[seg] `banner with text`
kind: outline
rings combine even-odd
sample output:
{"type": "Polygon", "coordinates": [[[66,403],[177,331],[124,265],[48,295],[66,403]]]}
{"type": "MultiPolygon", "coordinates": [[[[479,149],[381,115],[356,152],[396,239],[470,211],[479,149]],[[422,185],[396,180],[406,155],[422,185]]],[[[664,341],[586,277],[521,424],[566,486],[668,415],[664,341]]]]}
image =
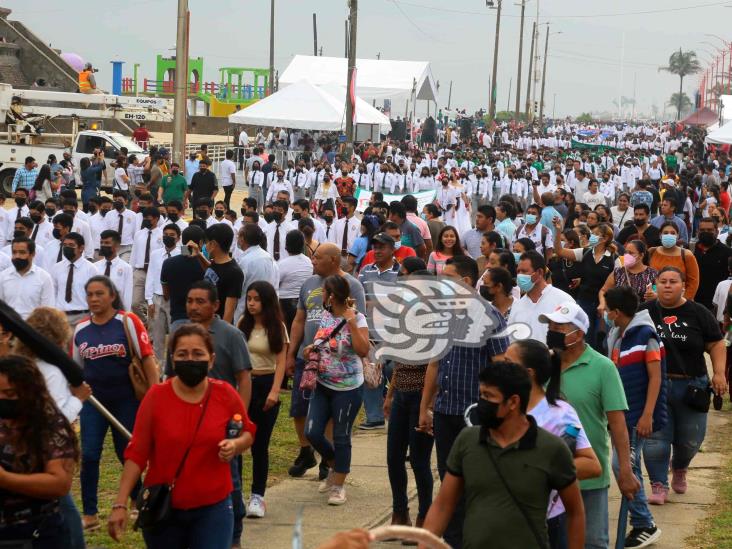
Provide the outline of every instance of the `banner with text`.
{"type": "MultiPolygon", "coordinates": [[[[430,190],[428,191],[423,191],[411,194],[417,199],[417,214],[421,213],[423,207],[427,204],[433,202],[436,196],[436,190],[430,190]]],[[[369,201],[372,195],[372,191],[368,191],[360,188],[356,190],[355,197],[358,202],[357,207],[357,211],[362,213],[369,206],[369,201]]],[[[389,203],[393,201],[400,201],[404,194],[384,194],[383,197],[385,202],[389,203]]]]}

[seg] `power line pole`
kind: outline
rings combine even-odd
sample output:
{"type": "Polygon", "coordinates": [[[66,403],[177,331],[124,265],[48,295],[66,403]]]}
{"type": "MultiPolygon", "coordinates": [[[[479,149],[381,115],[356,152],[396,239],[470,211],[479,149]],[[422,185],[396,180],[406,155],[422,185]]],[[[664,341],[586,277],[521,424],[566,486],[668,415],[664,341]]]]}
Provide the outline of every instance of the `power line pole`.
{"type": "Polygon", "coordinates": [[[173,160],[182,166],[186,157],[185,150],[186,140],[188,65],[188,0],[178,0],[176,48],[175,89],[174,104],[174,121],[172,150],[173,148],[173,160]]]}
{"type": "Polygon", "coordinates": [[[450,110],[451,102],[451,98],[453,81],[452,80],[450,81],[448,99],[447,110],[450,110]]]}
{"type": "Polygon", "coordinates": [[[543,127],[544,115],[544,100],[546,77],[547,64],[548,50],[548,43],[550,31],[549,25],[547,24],[546,32],[545,47],[542,75],[541,93],[539,105],[539,115],[540,123],[543,127]]]}
{"type": "Polygon", "coordinates": [[[347,19],[345,21],[345,57],[348,58],[349,56],[349,23],[347,19]]]}
{"type": "Polygon", "coordinates": [[[494,119],[496,111],[496,101],[497,89],[496,84],[497,76],[498,54],[499,43],[500,23],[502,4],[502,0],[499,0],[497,4],[497,11],[493,62],[490,92],[489,115],[489,119],[494,119]]]}
{"type": "Polygon", "coordinates": [[[533,65],[534,54],[536,33],[536,22],[534,22],[532,29],[532,39],[531,44],[529,61],[530,61],[528,73],[526,94],[525,113],[527,123],[530,119],[531,91],[531,85],[533,65]]]}
{"type": "Polygon", "coordinates": [[[314,56],[318,56],[317,34],[317,24],[316,13],[313,13],[313,29],[314,51],[314,56]]]}
{"type": "Polygon", "coordinates": [[[354,113],[356,98],[355,84],[356,70],[357,18],[357,0],[349,0],[350,16],[349,14],[350,28],[348,59],[348,73],[346,95],[346,158],[349,163],[353,154],[354,132],[354,113]]]}
{"type": "Polygon", "coordinates": [[[274,91],[274,32],[275,10],[275,0],[271,0],[270,27],[270,41],[269,48],[270,46],[269,57],[269,88],[270,96],[274,91]]]}
{"type": "Polygon", "coordinates": [[[520,35],[519,40],[518,67],[516,96],[515,107],[515,117],[518,122],[520,114],[521,84],[522,58],[522,52],[524,32],[524,28],[525,0],[522,0],[521,5],[520,35]]]}
{"type": "Polygon", "coordinates": [[[381,52],[378,52],[377,55],[377,60],[380,60],[381,54],[381,52]]]}
{"type": "Polygon", "coordinates": [[[510,104],[512,87],[512,77],[509,82],[508,96],[507,103],[506,111],[508,112],[510,108],[510,104]]]}
{"type": "MultiPolygon", "coordinates": [[[[537,95],[537,86],[539,78],[539,28],[539,0],[536,0],[536,10],[535,33],[534,65],[533,84],[532,96],[534,104],[536,103],[537,95]]],[[[532,112],[532,120],[538,114],[535,109],[532,112]]]]}

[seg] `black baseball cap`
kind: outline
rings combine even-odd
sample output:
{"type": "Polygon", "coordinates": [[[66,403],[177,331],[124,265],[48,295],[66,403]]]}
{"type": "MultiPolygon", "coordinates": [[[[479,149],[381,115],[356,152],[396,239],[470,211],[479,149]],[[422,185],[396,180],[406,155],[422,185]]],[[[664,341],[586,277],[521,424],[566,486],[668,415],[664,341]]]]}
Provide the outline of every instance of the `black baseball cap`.
{"type": "Polygon", "coordinates": [[[386,233],[382,232],[374,235],[371,239],[372,244],[376,242],[389,245],[394,247],[395,241],[393,237],[386,233]]]}

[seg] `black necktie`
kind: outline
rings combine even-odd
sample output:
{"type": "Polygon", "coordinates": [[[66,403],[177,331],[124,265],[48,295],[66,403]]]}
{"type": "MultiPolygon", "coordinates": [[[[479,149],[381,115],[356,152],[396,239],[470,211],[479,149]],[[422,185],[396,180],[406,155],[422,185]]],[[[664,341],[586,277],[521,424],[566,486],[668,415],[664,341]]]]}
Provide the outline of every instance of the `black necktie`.
{"type": "Polygon", "coordinates": [[[280,258],[280,233],[279,235],[280,224],[277,223],[274,237],[273,252],[273,257],[277,262],[280,258]]]}
{"type": "Polygon", "coordinates": [[[57,263],[61,261],[62,255],[62,245],[60,241],[59,243],[59,250],[57,255],[57,259],[56,261],[57,263]]]}
{"type": "Polygon", "coordinates": [[[144,270],[147,271],[149,263],[150,257],[150,251],[151,239],[152,231],[148,229],[148,236],[147,236],[145,252],[144,259],[144,270]]]}
{"type": "Polygon", "coordinates": [[[20,219],[21,217],[21,208],[18,208],[17,210],[16,221],[20,219]]]}
{"type": "Polygon", "coordinates": [[[36,224],[31,235],[31,240],[35,241],[39,227],[39,224],[36,224]]]}
{"type": "Polygon", "coordinates": [[[65,299],[66,303],[70,303],[72,300],[73,272],[74,274],[74,264],[70,263],[69,267],[69,271],[67,277],[65,292],[65,299]]]}
{"type": "Polygon", "coordinates": [[[326,230],[326,238],[330,237],[329,236],[329,232],[331,227],[330,225],[327,225],[326,230]]]}
{"type": "Polygon", "coordinates": [[[348,218],[345,218],[344,229],[342,238],[341,253],[342,255],[346,255],[348,247],[348,236],[349,222],[348,218]]]}
{"type": "Polygon", "coordinates": [[[120,236],[121,239],[122,237],[123,225],[124,219],[121,212],[118,212],[119,221],[118,222],[118,232],[120,236]]]}
{"type": "Polygon", "coordinates": [[[104,276],[109,277],[110,277],[112,261],[111,260],[107,260],[105,269],[104,276]]]}

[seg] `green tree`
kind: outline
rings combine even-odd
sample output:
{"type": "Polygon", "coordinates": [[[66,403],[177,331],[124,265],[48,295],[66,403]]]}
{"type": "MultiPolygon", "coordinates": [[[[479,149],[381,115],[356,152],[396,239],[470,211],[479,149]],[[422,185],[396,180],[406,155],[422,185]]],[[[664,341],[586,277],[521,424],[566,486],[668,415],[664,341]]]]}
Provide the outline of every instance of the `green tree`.
{"type": "Polygon", "coordinates": [[[686,110],[691,107],[692,104],[690,99],[684,92],[676,93],[672,94],[667,104],[677,109],[677,120],[679,120],[681,112],[686,110]]]}
{"type": "Polygon", "coordinates": [[[577,123],[584,124],[588,124],[593,122],[593,118],[591,114],[589,112],[585,112],[576,117],[575,120],[577,123]]]}
{"type": "Polygon", "coordinates": [[[658,71],[665,71],[679,76],[680,80],[679,92],[671,97],[677,96],[677,115],[676,120],[680,120],[682,104],[682,96],[685,96],[683,92],[683,81],[684,77],[701,71],[701,66],[694,51],[683,52],[681,47],[678,52],[674,52],[670,57],[668,66],[660,67],[658,71]]]}

